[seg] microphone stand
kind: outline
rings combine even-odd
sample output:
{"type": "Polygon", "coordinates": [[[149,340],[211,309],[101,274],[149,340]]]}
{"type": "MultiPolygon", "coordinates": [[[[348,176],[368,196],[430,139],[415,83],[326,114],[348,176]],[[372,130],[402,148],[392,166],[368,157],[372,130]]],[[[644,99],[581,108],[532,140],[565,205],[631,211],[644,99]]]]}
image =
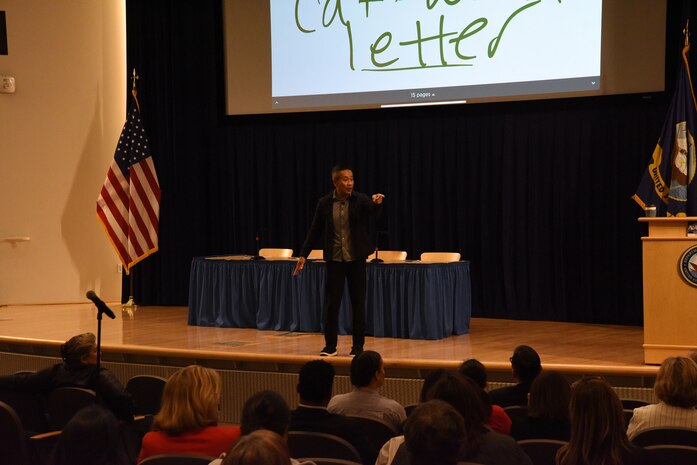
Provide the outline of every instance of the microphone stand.
{"type": "Polygon", "coordinates": [[[374,263],[381,263],[385,261],[381,259],[379,257],[379,248],[378,246],[379,242],[380,232],[379,230],[376,234],[376,238],[375,257],[369,262],[374,263]]]}
{"type": "Polygon", "coordinates": [[[97,381],[99,378],[101,363],[101,339],[102,319],[103,313],[102,309],[98,308],[97,319],[98,326],[97,335],[97,361],[96,365],[97,367],[96,371],[97,375],[97,381]]]}
{"type": "Polygon", "coordinates": [[[253,260],[265,260],[265,257],[260,256],[259,252],[260,250],[260,235],[258,232],[255,239],[256,243],[256,255],[255,255],[250,259],[253,260]]]}

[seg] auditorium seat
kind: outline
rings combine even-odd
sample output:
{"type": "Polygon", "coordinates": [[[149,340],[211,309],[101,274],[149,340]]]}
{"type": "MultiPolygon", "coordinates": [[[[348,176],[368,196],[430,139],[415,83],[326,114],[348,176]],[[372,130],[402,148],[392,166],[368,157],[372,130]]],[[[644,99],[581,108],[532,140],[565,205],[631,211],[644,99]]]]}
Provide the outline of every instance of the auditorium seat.
{"type": "Polygon", "coordinates": [[[311,458],[304,458],[304,460],[312,462],[316,465],[363,465],[359,462],[357,462],[350,460],[320,457],[319,458],[313,457],[311,458]]]}
{"type": "Polygon", "coordinates": [[[632,410],[638,407],[641,407],[649,405],[649,402],[647,402],[643,400],[626,398],[627,399],[621,399],[621,401],[623,409],[627,409],[632,410]]]}
{"type": "Polygon", "coordinates": [[[697,447],[697,430],[686,428],[674,428],[656,427],[639,431],[632,440],[633,444],[640,447],[646,447],[656,445],[683,445],[697,447]]]}
{"type": "Polygon", "coordinates": [[[558,450],[567,443],[566,441],[543,439],[526,439],[526,440],[517,441],[523,451],[528,455],[534,465],[556,465],[556,455],[558,450]]]}
{"type": "Polygon", "coordinates": [[[455,252],[425,252],[420,255],[420,260],[426,262],[446,263],[451,262],[456,262],[460,260],[462,254],[455,252]]]}
{"type": "Polygon", "coordinates": [[[148,375],[137,375],[129,379],[126,385],[126,390],[131,394],[133,401],[136,415],[154,415],[159,411],[163,390],[167,379],[161,377],[148,375]]]}
{"type": "Polygon", "coordinates": [[[275,258],[288,258],[292,257],[293,251],[292,249],[282,248],[263,248],[258,251],[260,256],[268,259],[275,258]]]}
{"type": "Polygon", "coordinates": [[[355,447],[347,441],[339,437],[330,434],[315,432],[291,431],[288,434],[288,447],[291,457],[298,459],[310,457],[321,457],[343,459],[361,463],[361,458],[355,447]]]}
{"type": "MultiPolygon", "coordinates": [[[[408,252],[404,251],[380,250],[377,255],[379,259],[386,261],[405,261],[407,257],[407,253],[408,252]]],[[[377,257],[375,252],[369,256],[368,259],[369,261],[377,257]]]]}
{"type": "Polygon", "coordinates": [[[682,445],[677,445],[664,444],[660,445],[647,446],[645,449],[650,450],[654,458],[658,459],[659,463],[675,465],[689,464],[693,464],[697,463],[697,447],[682,445]]]}
{"type": "Polygon", "coordinates": [[[149,457],[138,464],[141,465],[208,465],[215,457],[197,455],[183,454],[164,454],[149,457]]]}
{"type": "Polygon", "coordinates": [[[2,462],[5,465],[28,465],[29,462],[23,428],[19,418],[12,407],[3,402],[0,402],[0,443],[2,462]]]}
{"type": "Polygon", "coordinates": [[[85,407],[97,402],[96,395],[94,391],[87,389],[75,387],[62,387],[52,391],[49,396],[47,406],[49,425],[52,430],[62,430],[75,413],[85,407]]]}

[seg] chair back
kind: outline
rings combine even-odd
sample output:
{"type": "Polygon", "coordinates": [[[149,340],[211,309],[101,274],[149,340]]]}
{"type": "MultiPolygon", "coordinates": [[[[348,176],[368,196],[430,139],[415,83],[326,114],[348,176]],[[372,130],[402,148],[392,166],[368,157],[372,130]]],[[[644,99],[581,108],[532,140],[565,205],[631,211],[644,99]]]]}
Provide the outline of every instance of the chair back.
{"type": "Polygon", "coordinates": [[[520,405],[515,405],[513,406],[508,406],[503,409],[512,421],[514,421],[514,419],[518,419],[527,417],[528,413],[528,407],[520,405]]]}
{"type": "Polygon", "coordinates": [[[439,263],[456,262],[460,260],[462,254],[455,252],[425,252],[420,255],[420,260],[426,262],[435,262],[439,263]]]}
{"type": "Polygon", "coordinates": [[[126,390],[131,394],[134,405],[136,415],[154,415],[159,411],[163,390],[167,379],[161,377],[148,375],[137,375],[129,379],[126,385],[126,390]]]}
{"type": "Polygon", "coordinates": [[[28,458],[25,438],[23,428],[20,420],[13,408],[4,402],[0,402],[0,445],[2,461],[3,465],[28,465],[28,458]]]}
{"type": "Polygon", "coordinates": [[[649,402],[643,401],[645,400],[626,398],[628,399],[621,399],[621,401],[623,409],[627,409],[632,410],[638,407],[641,407],[649,405],[649,402]]]}
{"type": "Polygon", "coordinates": [[[0,389],[0,401],[9,405],[19,417],[24,430],[29,435],[41,433],[45,432],[49,430],[46,413],[45,405],[45,400],[41,397],[32,393],[10,389],[0,389]]]}
{"type": "Polygon", "coordinates": [[[646,447],[656,445],[680,445],[693,446],[697,447],[697,430],[685,428],[670,428],[659,427],[655,428],[650,428],[639,432],[632,440],[633,444],[640,447],[646,447]]]}
{"type": "Polygon", "coordinates": [[[682,464],[693,464],[697,463],[697,447],[682,445],[674,445],[666,444],[664,445],[656,445],[644,447],[646,450],[650,450],[654,458],[658,460],[658,463],[675,465],[682,464]]]}
{"type": "Polygon", "coordinates": [[[321,249],[313,249],[308,256],[307,259],[320,260],[324,259],[323,258],[323,250],[321,249]]]}
{"type": "Polygon", "coordinates": [[[337,436],[325,433],[311,432],[292,431],[288,433],[288,446],[291,457],[295,458],[318,457],[333,458],[353,461],[361,463],[361,458],[356,448],[347,441],[337,436]]]}
{"type": "Polygon", "coordinates": [[[47,407],[50,428],[54,430],[62,430],[68,422],[79,410],[92,404],[97,401],[95,392],[91,390],[77,387],[63,387],[53,390],[49,395],[47,407]]]}
{"type": "Polygon", "coordinates": [[[313,457],[311,458],[304,458],[304,460],[312,462],[316,465],[362,465],[362,463],[349,460],[330,458],[321,457],[317,458],[313,457]]]}
{"type": "MultiPolygon", "coordinates": [[[[405,261],[407,257],[407,252],[405,251],[380,250],[377,255],[377,259],[378,258],[385,261],[405,261]]],[[[372,259],[376,258],[376,253],[374,252],[368,256],[368,260],[372,260],[372,259]]]]}
{"type": "Polygon", "coordinates": [[[556,465],[556,455],[558,450],[567,443],[566,441],[543,439],[529,439],[525,440],[517,441],[522,449],[528,456],[534,465],[556,465]]]}
{"type": "Polygon", "coordinates": [[[381,448],[391,439],[399,435],[399,432],[395,431],[392,426],[375,418],[371,418],[359,416],[350,416],[356,423],[358,428],[362,433],[362,440],[363,444],[361,448],[366,457],[363,457],[363,463],[375,463],[381,448]]]}
{"type": "Polygon", "coordinates": [[[293,251],[292,249],[282,248],[263,248],[259,250],[259,256],[266,258],[288,258],[292,257],[293,251]]]}
{"type": "Polygon", "coordinates": [[[163,454],[149,457],[139,463],[139,465],[208,465],[216,457],[186,454],[163,454]]]}
{"type": "Polygon", "coordinates": [[[408,417],[419,404],[415,403],[416,404],[409,404],[404,407],[406,413],[408,417]]]}

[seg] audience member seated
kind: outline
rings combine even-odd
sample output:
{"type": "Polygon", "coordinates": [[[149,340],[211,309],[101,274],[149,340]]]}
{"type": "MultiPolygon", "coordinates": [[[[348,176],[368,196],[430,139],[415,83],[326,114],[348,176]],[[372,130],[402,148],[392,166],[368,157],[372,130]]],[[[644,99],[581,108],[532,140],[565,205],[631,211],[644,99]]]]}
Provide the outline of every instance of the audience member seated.
{"type": "MultiPolygon", "coordinates": [[[[447,402],[462,416],[465,428],[464,444],[460,461],[470,462],[491,465],[532,465],[530,459],[522,450],[515,440],[509,436],[491,431],[485,424],[487,417],[486,408],[481,399],[480,389],[474,382],[460,374],[447,373],[444,377],[437,382],[426,394],[426,400],[438,399],[447,402]]],[[[404,444],[405,436],[399,436],[389,441],[382,447],[375,465],[409,465],[409,455],[404,444]]]]}
{"type": "Polygon", "coordinates": [[[486,391],[487,381],[487,373],[483,364],[475,359],[468,359],[460,365],[459,372],[473,381],[479,386],[482,391],[482,396],[489,413],[487,424],[493,431],[505,434],[510,434],[512,421],[503,409],[503,408],[497,405],[492,405],[490,397],[486,391]]]}
{"type": "Polygon", "coordinates": [[[144,436],[138,462],[150,456],[164,454],[188,454],[212,456],[218,456],[236,442],[240,435],[240,428],[236,426],[218,426],[218,409],[221,398],[221,382],[219,374],[214,370],[199,366],[188,366],[176,372],[167,380],[163,392],[160,410],[154,419],[152,430],[144,436]]]}
{"type": "Polygon", "coordinates": [[[96,392],[98,400],[111,410],[118,419],[127,422],[133,421],[133,403],[130,395],[116,377],[107,368],[101,368],[97,374],[97,357],[96,336],[91,333],[85,333],[73,337],[60,347],[60,354],[64,362],[34,373],[26,373],[4,376],[0,377],[0,388],[19,390],[47,397],[54,389],[65,387],[76,387],[90,389],[96,392]]]}
{"type": "Polygon", "coordinates": [[[130,462],[124,449],[119,432],[119,424],[112,412],[96,404],[85,408],[76,413],[63,429],[56,446],[52,463],[56,465],[129,465],[130,462]]]}
{"type": "Polygon", "coordinates": [[[697,403],[697,365],[690,358],[681,356],[667,358],[662,364],[658,371],[654,386],[654,391],[660,403],[635,408],[628,426],[627,434],[630,440],[645,429],[659,427],[673,427],[697,429],[697,411],[695,407],[697,403]]]}
{"type": "Polygon", "coordinates": [[[497,405],[503,408],[511,406],[523,406],[527,405],[527,397],[532,383],[535,378],[541,371],[541,364],[540,357],[534,349],[526,345],[522,345],[515,348],[513,355],[510,359],[513,377],[517,380],[517,384],[496,389],[489,392],[492,404],[497,405]]]}
{"type": "MultiPolygon", "coordinates": [[[[287,448],[287,436],[290,419],[290,411],[286,402],[280,394],[274,391],[266,390],[257,393],[248,398],[243,406],[241,422],[241,433],[243,438],[259,430],[267,430],[275,433],[282,438],[284,444],[287,448]]],[[[232,447],[227,453],[221,454],[220,458],[213,461],[208,465],[220,465],[232,451],[232,447]]],[[[305,461],[301,462],[292,458],[290,459],[291,465],[313,465],[312,461],[305,461]]]]}
{"type": "Polygon", "coordinates": [[[297,389],[300,399],[299,405],[290,415],[290,431],[320,432],[335,435],[348,441],[361,453],[364,463],[374,463],[379,448],[382,444],[373,450],[368,447],[370,441],[361,432],[358,422],[353,418],[338,414],[328,412],[327,407],[328,403],[331,398],[335,372],[332,365],[322,360],[315,360],[307,363],[300,369],[297,389]]]}
{"type": "Polygon", "coordinates": [[[621,401],[610,385],[601,378],[584,378],[573,384],[570,401],[570,412],[571,432],[569,442],[560,448],[557,457],[557,465],[655,465],[656,462],[649,451],[633,446],[627,438],[621,401]]]}
{"type": "Polygon", "coordinates": [[[261,429],[241,437],[222,462],[222,465],[290,465],[291,462],[286,444],[282,437],[276,433],[269,430],[261,429]]]}
{"type": "Polygon", "coordinates": [[[352,359],[350,370],[350,377],[353,388],[353,392],[334,396],[330,401],[328,405],[329,412],[353,416],[373,417],[388,424],[397,432],[401,432],[403,423],[406,419],[406,413],[404,407],[395,401],[379,394],[379,390],[383,386],[385,378],[384,364],[381,355],[374,351],[365,351],[352,359]]]}
{"type": "Polygon", "coordinates": [[[404,441],[411,465],[456,465],[462,455],[462,451],[467,440],[463,418],[453,407],[444,401],[436,400],[431,400],[416,407],[407,420],[404,428],[405,432],[404,441]]]}
{"type": "Polygon", "coordinates": [[[569,412],[570,386],[568,381],[556,371],[544,371],[536,377],[531,386],[528,405],[528,413],[527,417],[514,418],[511,430],[511,436],[518,441],[525,439],[551,439],[568,441],[570,435],[569,412]]]}

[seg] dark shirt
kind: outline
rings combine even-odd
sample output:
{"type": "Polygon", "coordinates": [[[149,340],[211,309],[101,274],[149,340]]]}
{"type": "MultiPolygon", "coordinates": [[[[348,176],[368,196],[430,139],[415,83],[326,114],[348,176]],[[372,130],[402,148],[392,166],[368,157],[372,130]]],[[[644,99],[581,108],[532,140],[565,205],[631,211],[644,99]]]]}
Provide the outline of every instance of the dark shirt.
{"type": "Polygon", "coordinates": [[[53,390],[63,387],[78,387],[94,390],[98,400],[111,410],[119,420],[128,421],[133,421],[133,403],[130,395],[116,377],[107,368],[101,368],[98,374],[96,365],[80,365],[72,366],[61,363],[34,373],[27,373],[4,376],[0,377],[0,388],[19,390],[23,390],[30,393],[44,396],[48,396],[53,390]]]}
{"type": "Polygon", "coordinates": [[[519,405],[526,406],[528,402],[528,395],[531,384],[531,383],[520,383],[512,386],[508,386],[492,390],[488,392],[492,405],[498,405],[503,408],[510,406],[514,406],[519,405]]]}
{"type": "MultiPolygon", "coordinates": [[[[370,197],[354,190],[348,198],[348,224],[350,231],[349,247],[352,260],[364,260],[374,251],[368,233],[368,223],[371,216],[379,215],[382,210],[382,204],[375,204],[370,197]]],[[[323,231],[323,259],[328,262],[333,260],[334,229],[333,210],[333,191],[319,199],[315,211],[312,223],[300,252],[300,256],[307,257],[313,247],[314,242],[319,239],[323,231]]]]}
{"type": "Polygon", "coordinates": [[[326,408],[300,405],[298,408],[292,411],[290,420],[289,431],[319,432],[334,435],[346,440],[354,446],[358,451],[362,458],[364,463],[374,463],[377,452],[366,446],[366,442],[361,432],[357,422],[352,418],[347,416],[328,412],[326,408]]]}

